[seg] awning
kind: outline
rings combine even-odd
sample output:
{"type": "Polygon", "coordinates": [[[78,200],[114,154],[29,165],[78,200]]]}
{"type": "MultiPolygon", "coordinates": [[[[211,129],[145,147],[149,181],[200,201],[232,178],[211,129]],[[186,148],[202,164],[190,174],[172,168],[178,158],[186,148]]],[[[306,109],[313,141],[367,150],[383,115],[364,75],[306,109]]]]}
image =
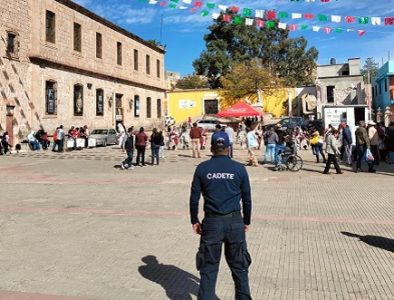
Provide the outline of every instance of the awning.
{"type": "Polygon", "coordinates": [[[221,111],[219,111],[216,115],[219,117],[248,117],[261,116],[262,114],[263,113],[253,108],[253,107],[242,101],[240,101],[232,106],[221,111]]]}

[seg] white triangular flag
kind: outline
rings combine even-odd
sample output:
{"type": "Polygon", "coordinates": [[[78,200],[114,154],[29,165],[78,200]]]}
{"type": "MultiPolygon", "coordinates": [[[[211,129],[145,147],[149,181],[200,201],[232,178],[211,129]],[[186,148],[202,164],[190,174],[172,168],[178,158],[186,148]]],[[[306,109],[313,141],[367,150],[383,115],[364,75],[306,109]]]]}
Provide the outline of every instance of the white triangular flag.
{"type": "Polygon", "coordinates": [[[340,23],[341,21],[341,16],[336,15],[332,15],[331,17],[331,21],[336,23],[340,23]]]}
{"type": "Polygon", "coordinates": [[[150,0],[149,3],[150,4],[155,4],[159,2],[155,0],[154,0],[150,0]]]}
{"type": "Polygon", "coordinates": [[[286,29],[287,27],[287,23],[283,23],[279,22],[278,24],[278,28],[282,29],[286,29]]]}
{"type": "Polygon", "coordinates": [[[192,0],[182,0],[183,3],[190,4],[192,3],[192,0]]]}
{"type": "Polygon", "coordinates": [[[320,32],[318,31],[322,28],[319,26],[313,26],[312,29],[314,32],[320,32]]]}
{"type": "Polygon", "coordinates": [[[212,18],[216,20],[216,18],[217,20],[220,15],[220,13],[212,13],[212,18]]]}
{"type": "Polygon", "coordinates": [[[252,26],[254,21],[254,19],[249,18],[245,18],[245,25],[250,26],[252,26]]]}
{"type": "Polygon", "coordinates": [[[184,10],[190,8],[187,6],[180,6],[179,9],[184,10]]]}
{"type": "Polygon", "coordinates": [[[229,6],[222,5],[218,5],[218,8],[223,11],[226,11],[228,7],[229,6]]]}
{"type": "Polygon", "coordinates": [[[292,13],[291,17],[292,15],[292,19],[301,19],[302,18],[302,14],[300,13],[292,13]]]}
{"type": "Polygon", "coordinates": [[[382,19],[379,17],[372,17],[371,20],[372,25],[381,25],[382,23],[382,19]]]}
{"type": "Polygon", "coordinates": [[[258,18],[264,18],[265,10],[255,10],[255,17],[258,18]]]}

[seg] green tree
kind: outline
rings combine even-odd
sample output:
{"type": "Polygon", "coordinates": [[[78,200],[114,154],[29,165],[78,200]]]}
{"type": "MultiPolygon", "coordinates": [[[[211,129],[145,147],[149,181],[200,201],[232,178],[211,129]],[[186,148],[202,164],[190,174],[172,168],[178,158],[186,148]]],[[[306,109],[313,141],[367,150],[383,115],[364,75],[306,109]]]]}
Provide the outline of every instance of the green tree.
{"type": "Polygon", "coordinates": [[[374,77],[375,78],[376,77],[378,73],[379,67],[378,63],[372,58],[367,58],[365,61],[363,66],[361,70],[361,74],[363,75],[364,83],[371,83],[374,77]],[[369,72],[369,76],[368,74],[369,72]]]}
{"type": "Polygon", "coordinates": [[[175,88],[184,89],[189,89],[208,88],[209,86],[209,84],[207,80],[206,79],[202,79],[201,76],[199,76],[194,74],[192,75],[188,75],[182,78],[176,83],[175,88]]]}
{"type": "Polygon", "coordinates": [[[270,74],[268,70],[255,62],[251,63],[240,63],[233,68],[225,75],[220,78],[220,82],[223,87],[221,94],[226,105],[231,105],[243,98],[249,98],[258,99],[258,101],[262,103],[262,94],[267,95],[273,94],[277,88],[282,86],[282,81],[277,77],[270,74]]]}
{"type": "Polygon", "coordinates": [[[240,15],[227,11],[226,14],[230,14],[236,22],[224,22],[222,13],[209,28],[209,33],[204,36],[206,48],[201,54],[199,58],[192,63],[197,74],[207,76],[210,84],[212,88],[222,87],[220,77],[226,75],[232,67],[231,66],[240,63],[245,63],[256,60],[272,74],[281,78],[285,84],[289,86],[304,85],[309,83],[313,83],[313,71],[315,67],[318,54],[317,49],[313,47],[307,50],[307,41],[302,37],[293,39],[289,38],[289,31],[278,28],[278,20],[272,21],[268,29],[267,27],[258,28],[255,26],[245,26],[243,20],[240,15]]]}

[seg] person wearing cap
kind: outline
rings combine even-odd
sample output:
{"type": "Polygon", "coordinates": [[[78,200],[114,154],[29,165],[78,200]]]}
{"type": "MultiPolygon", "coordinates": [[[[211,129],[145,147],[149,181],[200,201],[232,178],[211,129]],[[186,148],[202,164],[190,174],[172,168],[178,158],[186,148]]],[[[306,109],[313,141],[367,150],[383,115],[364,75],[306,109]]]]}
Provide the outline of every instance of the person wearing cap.
{"type": "Polygon", "coordinates": [[[371,120],[371,121],[368,122],[367,132],[368,130],[368,136],[370,140],[370,142],[371,152],[374,158],[374,165],[379,165],[380,160],[379,153],[379,137],[378,132],[376,128],[376,123],[371,120]]]}
{"type": "Polygon", "coordinates": [[[244,165],[234,161],[228,156],[230,143],[228,135],[224,132],[220,131],[213,134],[211,141],[211,151],[213,155],[211,159],[198,165],[195,171],[191,187],[190,202],[190,214],[193,231],[201,236],[199,249],[196,258],[196,265],[200,273],[200,286],[197,299],[204,300],[211,300],[216,299],[215,290],[223,242],[226,260],[230,268],[235,286],[235,299],[252,299],[249,286],[248,271],[251,262],[251,258],[248,252],[245,234],[251,222],[251,212],[252,204],[249,177],[244,165]],[[201,224],[198,217],[199,203],[201,193],[204,199],[203,207],[205,215],[201,224]],[[242,203],[242,215],[241,212],[241,201],[242,203]]]}
{"type": "MultiPolygon", "coordinates": [[[[370,141],[367,130],[366,129],[365,121],[360,121],[359,123],[359,127],[358,127],[355,132],[356,142],[357,164],[356,162],[356,173],[362,171],[361,167],[361,163],[364,158],[366,153],[369,148],[370,150],[370,141]]],[[[373,167],[373,161],[367,161],[368,165],[368,171],[372,173],[375,173],[376,171],[373,167]]]]}

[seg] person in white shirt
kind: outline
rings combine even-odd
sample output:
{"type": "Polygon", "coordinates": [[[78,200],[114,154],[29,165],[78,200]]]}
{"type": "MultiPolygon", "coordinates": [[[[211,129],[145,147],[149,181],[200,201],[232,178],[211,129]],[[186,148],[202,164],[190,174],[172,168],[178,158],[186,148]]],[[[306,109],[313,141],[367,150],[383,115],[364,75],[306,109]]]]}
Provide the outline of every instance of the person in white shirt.
{"type": "Polygon", "coordinates": [[[234,131],[232,127],[230,126],[226,126],[225,130],[224,130],[227,134],[229,137],[230,144],[229,151],[229,157],[233,158],[233,151],[234,135],[234,131]]]}

